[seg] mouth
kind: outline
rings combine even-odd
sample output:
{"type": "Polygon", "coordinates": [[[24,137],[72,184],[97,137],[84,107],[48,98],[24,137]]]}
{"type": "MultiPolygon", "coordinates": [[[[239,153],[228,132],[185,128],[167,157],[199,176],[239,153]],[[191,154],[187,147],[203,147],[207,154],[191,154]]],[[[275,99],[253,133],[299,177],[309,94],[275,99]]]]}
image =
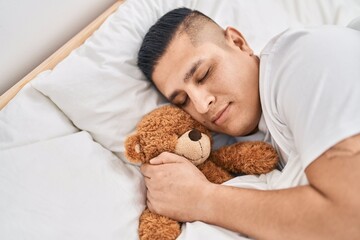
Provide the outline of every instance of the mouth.
{"type": "Polygon", "coordinates": [[[221,125],[226,119],[228,115],[228,112],[230,104],[231,103],[227,104],[211,118],[211,122],[215,124],[216,125],[221,125]]]}
{"type": "Polygon", "coordinates": [[[180,155],[186,158],[192,163],[196,166],[204,162],[208,157],[209,156],[203,156],[202,154],[199,158],[195,159],[192,159],[187,156],[186,156],[183,154],[180,155]]]}
{"type": "Polygon", "coordinates": [[[203,157],[195,160],[191,160],[191,161],[195,166],[199,165],[205,161],[207,159],[203,157]]]}

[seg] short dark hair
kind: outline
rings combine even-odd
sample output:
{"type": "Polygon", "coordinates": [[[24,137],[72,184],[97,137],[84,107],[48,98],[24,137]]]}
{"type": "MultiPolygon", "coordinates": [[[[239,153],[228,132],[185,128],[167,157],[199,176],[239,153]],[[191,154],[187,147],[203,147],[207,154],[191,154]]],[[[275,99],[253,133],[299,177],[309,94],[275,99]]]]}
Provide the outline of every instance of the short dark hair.
{"type": "Polygon", "coordinates": [[[194,31],[192,24],[194,18],[199,19],[199,17],[207,21],[213,21],[212,19],[200,12],[196,10],[192,10],[188,8],[182,7],[184,8],[178,8],[170,11],[161,17],[149,30],[145,36],[143,40],[142,44],[138,53],[138,66],[144,74],[148,80],[152,81],[152,75],[155,67],[161,57],[162,57],[170,43],[181,26],[184,26],[184,30],[189,34],[194,31]]]}

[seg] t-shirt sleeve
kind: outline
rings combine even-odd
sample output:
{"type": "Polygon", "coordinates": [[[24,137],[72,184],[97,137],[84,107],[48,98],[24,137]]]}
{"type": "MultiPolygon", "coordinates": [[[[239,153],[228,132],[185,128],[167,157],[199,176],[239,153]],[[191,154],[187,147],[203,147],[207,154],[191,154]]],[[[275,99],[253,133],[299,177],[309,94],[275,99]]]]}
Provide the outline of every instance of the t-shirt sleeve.
{"type": "Polygon", "coordinates": [[[344,139],[360,132],[360,31],[337,26],[328,26],[324,27],[310,28],[298,30],[289,30],[279,36],[265,54],[267,57],[266,76],[263,81],[262,92],[262,101],[266,111],[272,113],[266,118],[267,122],[271,121],[270,131],[273,130],[275,140],[284,141],[291,141],[292,150],[298,153],[303,164],[304,168],[332,146],[344,139]]]}

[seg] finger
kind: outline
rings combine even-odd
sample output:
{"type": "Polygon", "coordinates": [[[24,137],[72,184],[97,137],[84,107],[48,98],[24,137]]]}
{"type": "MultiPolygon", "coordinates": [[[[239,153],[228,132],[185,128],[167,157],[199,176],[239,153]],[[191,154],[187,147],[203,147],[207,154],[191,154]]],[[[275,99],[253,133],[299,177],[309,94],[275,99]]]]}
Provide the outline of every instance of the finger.
{"type": "Polygon", "coordinates": [[[146,204],[148,208],[151,212],[155,212],[154,211],[153,207],[150,201],[148,199],[146,203],[146,204]]]}
{"type": "Polygon", "coordinates": [[[143,164],[140,166],[140,170],[142,174],[145,178],[150,178],[149,167],[152,167],[148,164],[143,164]]]}
{"type": "Polygon", "coordinates": [[[171,163],[179,163],[184,162],[184,159],[186,159],[182,157],[173,153],[165,152],[162,153],[150,160],[150,164],[156,165],[160,164],[171,163]]]}
{"type": "Polygon", "coordinates": [[[145,177],[144,180],[145,185],[147,189],[149,189],[149,185],[152,184],[150,182],[151,178],[147,177],[145,177]]]}

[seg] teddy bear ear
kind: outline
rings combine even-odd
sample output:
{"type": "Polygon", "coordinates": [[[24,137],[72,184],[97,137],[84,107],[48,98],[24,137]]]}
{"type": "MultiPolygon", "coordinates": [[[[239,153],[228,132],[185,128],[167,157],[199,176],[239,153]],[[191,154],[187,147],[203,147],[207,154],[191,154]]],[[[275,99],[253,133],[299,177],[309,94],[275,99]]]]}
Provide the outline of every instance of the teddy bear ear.
{"type": "Polygon", "coordinates": [[[138,134],[134,133],[132,135],[128,136],[126,140],[125,141],[125,155],[130,162],[137,163],[142,163],[144,158],[140,143],[140,138],[138,134]]]}

